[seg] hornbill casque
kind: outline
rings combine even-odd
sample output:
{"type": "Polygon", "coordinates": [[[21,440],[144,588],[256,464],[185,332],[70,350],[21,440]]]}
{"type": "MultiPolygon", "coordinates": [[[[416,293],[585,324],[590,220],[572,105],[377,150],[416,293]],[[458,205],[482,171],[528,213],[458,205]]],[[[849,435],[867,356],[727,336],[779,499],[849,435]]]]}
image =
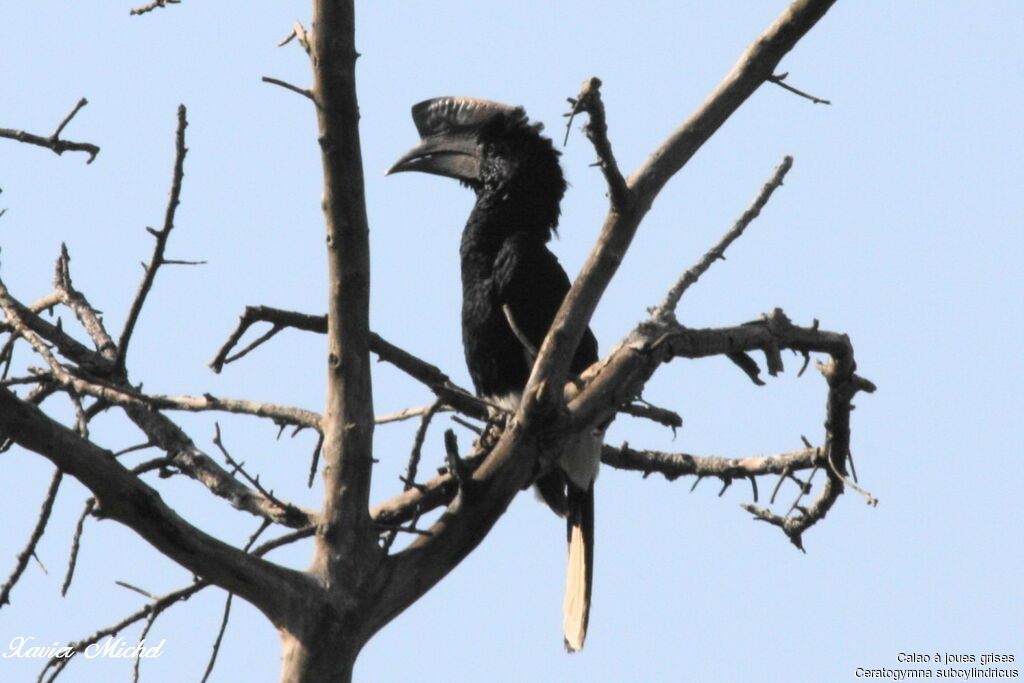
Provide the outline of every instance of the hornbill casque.
{"type": "MultiPolygon", "coordinates": [[[[402,157],[387,172],[418,171],[454,178],[475,191],[477,199],[462,234],[460,253],[463,290],[462,329],[466,361],[477,394],[503,410],[516,410],[538,351],[571,284],[554,254],[546,246],[557,226],[561,200],[566,188],[557,152],[549,139],[541,135],[542,124],[530,123],[522,108],[469,97],[438,97],[414,105],[411,114],[422,141],[402,157]]],[[[566,648],[571,652],[582,649],[588,624],[593,569],[594,513],[593,485],[598,471],[603,434],[598,429],[570,442],[551,471],[534,482],[539,496],[558,514],[567,518],[568,562],[562,621],[566,648]]],[[[596,339],[588,328],[577,349],[569,370],[576,375],[598,360],[596,339]]]]}

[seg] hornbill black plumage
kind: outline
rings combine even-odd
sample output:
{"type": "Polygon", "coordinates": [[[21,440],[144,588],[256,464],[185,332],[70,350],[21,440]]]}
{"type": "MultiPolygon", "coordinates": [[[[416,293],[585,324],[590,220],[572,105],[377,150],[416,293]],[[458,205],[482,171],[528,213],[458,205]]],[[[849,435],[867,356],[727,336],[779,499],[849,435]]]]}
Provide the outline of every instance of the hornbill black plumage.
{"type": "MultiPolygon", "coordinates": [[[[522,108],[466,97],[441,97],[424,101],[412,107],[412,116],[422,141],[393,165],[388,172],[419,171],[455,178],[475,191],[477,199],[463,232],[460,251],[463,290],[462,323],[466,363],[478,394],[503,409],[512,410],[518,405],[537,353],[571,284],[554,254],[546,246],[557,224],[566,185],[552,141],[541,135],[541,124],[531,124],[522,108]]],[[[563,622],[566,649],[574,652],[583,646],[588,622],[593,568],[594,518],[593,485],[596,478],[603,435],[597,431],[583,435],[566,449],[553,470],[536,481],[538,493],[556,513],[566,517],[569,552],[563,622]]],[[[569,370],[579,374],[598,359],[596,339],[588,328],[577,349],[569,370]]]]}

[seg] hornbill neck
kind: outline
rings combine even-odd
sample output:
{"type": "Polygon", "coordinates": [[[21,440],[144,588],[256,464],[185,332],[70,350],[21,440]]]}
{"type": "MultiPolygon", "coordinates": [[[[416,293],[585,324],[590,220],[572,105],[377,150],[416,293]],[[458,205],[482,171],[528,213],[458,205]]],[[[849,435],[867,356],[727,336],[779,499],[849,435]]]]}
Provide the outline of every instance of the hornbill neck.
{"type": "Polygon", "coordinates": [[[463,235],[463,248],[500,248],[500,244],[514,235],[527,236],[542,243],[548,242],[557,226],[560,212],[560,202],[565,190],[565,184],[557,158],[557,152],[550,148],[550,143],[535,133],[533,142],[543,144],[548,147],[543,171],[538,172],[536,164],[515,163],[509,164],[503,159],[485,159],[483,163],[485,175],[482,183],[474,188],[477,199],[469,217],[463,235]],[[491,170],[506,170],[509,165],[517,167],[516,173],[509,177],[486,175],[489,166],[491,170]]]}
{"type": "Polygon", "coordinates": [[[525,237],[543,243],[549,241],[558,213],[558,199],[541,206],[529,206],[512,195],[497,197],[481,191],[467,222],[462,235],[461,249],[464,257],[470,251],[492,253],[501,249],[504,242],[514,236],[525,237]]]}

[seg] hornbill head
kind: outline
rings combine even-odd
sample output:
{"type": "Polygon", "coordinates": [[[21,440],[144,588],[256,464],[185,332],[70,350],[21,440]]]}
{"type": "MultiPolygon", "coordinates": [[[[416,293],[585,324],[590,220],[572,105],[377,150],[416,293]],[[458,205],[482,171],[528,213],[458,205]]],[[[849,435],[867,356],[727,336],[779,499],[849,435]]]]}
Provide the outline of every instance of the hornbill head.
{"type": "Polygon", "coordinates": [[[540,208],[538,204],[550,207],[539,213],[553,214],[549,228],[557,222],[557,208],[566,186],[558,160],[559,154],[549,139],[541,135],[542,123],[530,124],[523,108],[476,98],[447,96],[426,100],[412,106],[412,118],[421,137],[421,142],[395,162],[387,172],[419,171],[453,178],[471,187],[480,195],[489,195],[540,208]]]}
{"type": "Polygon", "coordinates": [[[476,187],[481,181],[481,160],[483,151],[480,147],[479,133],[491,120],[502,116],[525,119],[523,109],[486,100],[467,97],[439,97],[423,101],[412,107],[412,118],[421,137],[421,142],[396,161],[385,174],[407,171],[419,171],[453,178],[476,187]]]}

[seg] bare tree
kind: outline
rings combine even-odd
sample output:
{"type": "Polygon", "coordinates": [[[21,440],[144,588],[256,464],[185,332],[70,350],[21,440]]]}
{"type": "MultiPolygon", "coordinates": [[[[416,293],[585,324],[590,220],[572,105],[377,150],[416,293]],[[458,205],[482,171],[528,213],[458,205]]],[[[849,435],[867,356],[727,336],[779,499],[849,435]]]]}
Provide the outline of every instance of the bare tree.
{"type": "MultiPolygon", "coordinates": [[[[74,652],[139,620],[150,624],[162,610],[212,585],[251,602],[276,626],[282,638],[283,681],[349,681],[358,652],[373,635],[435,585],[477,547],[514,498],[579,430],[626,412],[676,428],[682,421],[675,412],[640,400],[645,384],[662,364],[675,359],[725,355],[755,383],[763,384],[753,352],[763,352],[770,376],[782,371],[782,350],[802,354],[805,369],[814,353],[826,382],[824,432],[818,444],[774,456],[728,459],[605,446],[602,460],[611,467],[682,477],[750,481],[757,502],[759,477],[775,477],[772,506],[785,479],[798,483],[798,498],[779,508],[746,505],[751,515],[780,528],[798,548],[805,530],[822,519],[849,485],[873,500],[850,480],[850,399],[874,385],[857,375],[852,345],[845,334],[793,324],[779,308],[757,320],[726,328],[694,329],[680,324],[673,313],[681,297],[742,233],[780,186],[794,160],[786,157],[732,228],[602,360],[575,379],[568,372],[571,356],[642,220],[662,187],[761,84],[772,81],[816,102],[825,102],[783,83],[776,70],[781,59],[827,11],[834,0],[797,0],[750,46],[724,80],[634,173],[624,178],[613,155],[598,78],[590,78],[570,101],[572,117],[586,117],[585,129],[607,182],[610,207],[600,236],[539,352],[519,410],[505,419],[488,420],[487,405],[435,367],[375,335],[368,327],[370,271],[355,82],[355,29],[352,2],[314,0],[311,31],[297,24],[292,36],[309,54],[315,80],[309,90],[274,80],[314,101],[323,166],[329,302],[326,316],[251,306],[211,364],[216,372],[288,327],[327,335],[328,402],[322,415],[289,406],[209,395],[173,396],[146,393],[128,370],[127,355],[135,325],[159,269],[170,262],[164,251],[174,228],[186,160],[186,109],[179,107],[171,191],[162,228],[151,230],[155,245],[122,331],[111,332],[87,296],[73,286],[66,249],[57,260],[53,293],[32,304],[22,303],[0,280],[1,334],[0,439],[48,458],[56,468],[39,520],[0,593],[0,608],[6,603],[42,535],[63,475],[73,476],[93,493],[82,514],[119,521],[200,579],[177,592],[152,598],[147,608],[68,646],[74,652]],[[323,503],[317,511],[285,501],[234,459],[218,438],[215,442],[229,468],[200,448],[169,415],[181,410],[237,413],[270,420],[282,428],[313,429],[320,435],[309,474],[322,473],[323,503]],[[182,519],[142,476],[150,472],[185,474],[237,509],[284,531],[274,539],[234,548],[182,519]],[[375,506],[370,501],[375,421],[416,417],[421,420],[402,492],[375,506]],[[375,419],[371,385],[371,353],[426,385],[437,397],[430,406],[375,419]],[[89,420],[108,411],[125,416],[162,455],[131,468],[89,435],[89,420]],[[462,448],[451,430],[444,435],[446,470],[423,482],[417,471],[430,420],[441,410],[460,412],[481,434],[469,448],[462,448]],[[263,558],[271,549],[312,537],[314,559],[309,570],[292,569],[263,558]],[[59,307],[71,310],[89,337],[79,340],[45,317],[59,307]],[[45,367],[21,369],[12,362],[14,347],[27,344],[45,367]],[[61,424],[41,407],[67,400],[74,410],[74,424],[61,424]],[[239,350],[249,328],[267,324],[270,329],[239,350]],[[444,508],[428,529],[416,526],[422,515],[444,508]],[[397,535],[407,533],[414,539],[399,550],[392,549],[397,535]]],[[[100,152],[96,146],[60,138],[84,98],[49,137],[0,128],[0,136],[64,151],[100,152]]],[[[42,674],[51,681],[71,659],[55,656],[42,674]]],[[[170,0],[132,10],[141,13],[178,2],[170,0]]],[[[78,535],[66,584],[71,581],[78,535]]]]}

